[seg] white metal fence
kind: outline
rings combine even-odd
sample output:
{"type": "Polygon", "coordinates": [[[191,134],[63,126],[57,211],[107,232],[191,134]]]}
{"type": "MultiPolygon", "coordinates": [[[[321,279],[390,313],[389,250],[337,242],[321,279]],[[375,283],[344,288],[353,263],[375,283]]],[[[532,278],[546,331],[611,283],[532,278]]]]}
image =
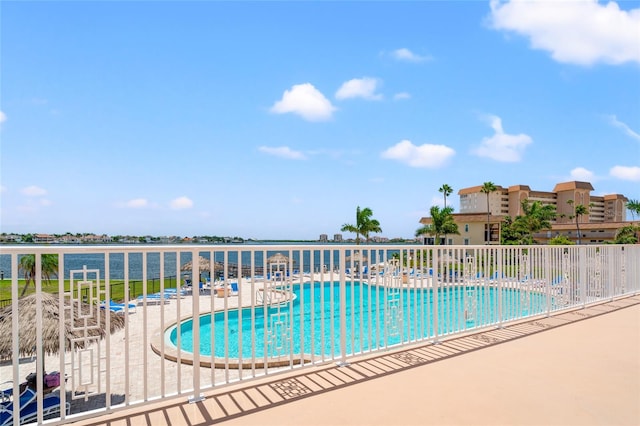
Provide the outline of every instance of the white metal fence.
{"type": "MultiPolygon", "coordinates": [[[[348,363],[350,357],[421,342],[434,342],[455,334],[486,327],[496,327],[526,317],[543,315],[640,292],[640,245],[560,246],[399,246],[382,245],[160,246],[24,246],[0,247],[0,267],[9,279],[10,297],[0,317],[3,341],[10,341],[10,350],[0,353],[0,379],[5,411],[13,410],[10,394],[18,394],[27,374],[37,372],[35,388],[39,396],[30,403],[34,413],[28,420],[41,422],[51,415],[53,423],[62,423],[112,410],[178,396],[198,401],[203,390],[282,371],[327,362],[348,363]],[[56,322],[43,300],[43,264],[52,253],[59,260],[52,281],[61,321],[56,322]],[[19,262],[27,254],[35,257],[35,302],[22,305],[18,296],[25,284],[19,262]],[[123,322],[123,329],[97,337],[90,332],[97,327],[109,328],[113,322],[123,322]],[[60,386],[49,393],[45,372],[60,371],[60,386]],[[19,329],[19,318],[35,308],[35,320],[28,331],[19,329]],[[58,350],[44,353],[53,337],[58,340],[58,350]],[[35,336],[35,347],[25,347],[27,334],[35,336]]],[[[21,417],[13,415],[15,425],[21,417]]]]}

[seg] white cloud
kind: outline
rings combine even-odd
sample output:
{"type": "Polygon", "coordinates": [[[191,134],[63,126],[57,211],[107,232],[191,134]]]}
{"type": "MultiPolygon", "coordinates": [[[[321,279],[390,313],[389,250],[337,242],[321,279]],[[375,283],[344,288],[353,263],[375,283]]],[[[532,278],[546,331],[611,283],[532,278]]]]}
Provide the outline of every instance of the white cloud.
{"type": "Polygon", "coordinates": [[[429,56],[422,56],[414,53],[406,48],[401,48],[392,52],[392,56],[396,59],[401,61],[416,62],[421,62],[426,61],[432,58],[429,56]]]}
{"type": "Polygon", "coordinates": [[[330,119],[333,113],[336,109],[327,98],[310,83],[295,85],[289,90],[285,90],[282,99],[278,101],[271,107],[270,111],[277,114],[292,113],[297,114],[309,121],[324,121],[330,119]]]}
{"type": "Polygon", "coordinates": [[[636,181],[640,181],[640,167],[634,166],[615,166],[610,169],[610,176],[623,180],[636,181]]]}
{"type": "Polygon", "coordinates": [[[7,189],[4,185],[0,185],[0,193],[4,193],[8,190],[7,189]]]}
{"type": "Polygon", "coordinates": [[[149,203],[147,199],[143,198],[135,198],[137,199],[132,199],[126,202],[124,206],[128,208],[144,208],[149,206],[149,203]]]}
{"type": "Polygon", "coordinates": [[[394,96],[394,100],[400,100],[407,99],[411,98],[411,95],[409,93],[405,92],[399,92],[401,93],[396,93],[394,96]]]}
{"type": "Polygon", "coordinates": [[[352,98],[362,98],[368,100],[379,100],[383,98],[382,94],[376,94],[375,92],[378,87],[380,80],[368,77],[364,77],[360,79],[353,79],[343,83],[334,96],[340,100],[352,98]]]}
{"type": "Polygon", "coordinates": [[[27,187],[23,188],[21,192],[25,195],[31,197],[36,197],[43,196],[47,194],[46,190],[37,186],[32,185],[32,186],[27,187]]]}
{"type": "Polygon", "coordinates": [[[640,50],[638,46],[638,28],[640,28],[640,7],[627,11],[621,10],[616,2],[611,1],[605,4],[600,3],[596,0],[578,1],[521,1],[501,2],[497,0],[490,0],[491,12],[489,17],[492,27],[499,30],[513,31],[529,38],[532,48],[551,52],[551,56],[558,62],[582,65],[589,65],[600,62],[611,64],[630,62],[640,63],[640,50]]]}
{"type": "Polygon", "coordinates": [[[53,204],[51,200],[42,198],[44,199],[40,199],[39,203],[40,203],[41,206],[49,206],[53,204]]]}
{"type": "Polygon", "coordinates": [[[639,134],[633,130],[625,123],[621,121],[619,121],[615,115],[610,115],[608,117],[610,124],[614,126],[615,127],[622,129],[626,134],[632,138],[637,140],[640,141],[640,134],[639,134]]]}
{"type": "Polygon", "coordinates": [[[5,113],[1,111],[0,112],[0,123],[2,123],[6,121],[7,119],[7,117],[5,113]]]}
{"type": "Polygon", "coordinates": [[[474,150],[473,153],[482,157],[487,157],[497,161],[506,162],[517,162],[521,160],[526,146],[532,143],[532,138],[525,134],[511,135],[505,133],[502,127],[502,122],[500,117],[496,116],[489,116],[490,124],[496,133],[492,136],[483,138],[480,147],[474,150]]]}
{"type": "Polygon", "coordinates": [[[455,155],[455,151],[451,148],[444,145],[425,144],[418,146],[414,145],[410,140],[403,140],[381,153],[381,158],[395,160],[413,167],[426,168],[438,168],[446,165],[451,158],[455,155]]]}
{"type": "Polygon", "coordinates": [[[571,179],[581,181],[590,181],[594,180],[595,176],[593,172],[585,168],[581,167],[578,167],[571,170],[570,175],[571,179]]]}
{"type": "Polygon", "coordinates": [[[258,150],[267,154],[287,159],[302,160],[306,159],[306,157],[303,153],[299,151],[295,151],[286,146],[278,147],[274,147],[260,146],[258,150]]]}
{"type": "Polygon", "coordinates": [[[192,200],[185,196],[183,196],[175,199],[170,202],[170,208],[176,210],[192,208],[194,204],[192,200]]]}

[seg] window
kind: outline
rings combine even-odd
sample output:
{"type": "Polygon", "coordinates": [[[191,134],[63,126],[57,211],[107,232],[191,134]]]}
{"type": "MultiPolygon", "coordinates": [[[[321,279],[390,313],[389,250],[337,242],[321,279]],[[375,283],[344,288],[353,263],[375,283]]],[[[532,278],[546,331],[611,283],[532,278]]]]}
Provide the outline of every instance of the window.
{"type": "Polygon", "coordinates": [[[469,245],[470,241],[468,238],[465,238],[464,241],[464,245],[469,245]]]}
{"type": "Polygon", "coordinates": [[[465,224],[465,232],[469,232],[469,225],[467,224],[465,224]]]}

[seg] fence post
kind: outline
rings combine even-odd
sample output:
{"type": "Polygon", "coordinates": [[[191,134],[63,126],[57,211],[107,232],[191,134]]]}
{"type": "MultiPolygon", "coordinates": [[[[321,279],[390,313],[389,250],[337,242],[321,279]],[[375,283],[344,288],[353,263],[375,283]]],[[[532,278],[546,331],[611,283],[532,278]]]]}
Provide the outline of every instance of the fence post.
{"type": "Polygon", "coordinates": [[[343,248],[340,252],[340,290],[340,307],[339,311],[340,321],[340,340],[341,360],[336,364],[340,367],[348,366],[346,351],[346,280],[345,269],[346,265],[345,256],[346,251],[343,248]]]}
{"type": "Polygon", "coordinates": [[[193,388],[194,392],[193,396],[189,398],[189,402],[193,403],[201,401],[205,399],[203,395],[200,392],[200,343],[200,315],[199,298],[200,294],[199,289],[199,282],[196,285],[195,279],[197,276],[199,281],[200,265],[199,264],[199,254],[196,250],[192,250],[192,292],[192,319],[193,341],[192,354],[193,352],[193,388]]]}
{"type": "Polygon", "coordinates": [[[438,337],[439,335],[438,329],[439,307],[439,280],[438,278],[440,271],[438,260],[438,256],[439,248],[433,248],[432,269],[431,281],[433,305],[433,316],[434,338],[433,343],[438,345],[439,341],[438,337]]]}
{"type": "MultiPolygon", "coordinates": [[[[502,285],[503,280],[500,277],[497,281],[497,296],[496,294],[498,305],[498,328],[503,329],[502,318],[503,318],[502,311],[503,310],[502,303],[503,300],[502,285]]],[[[502,247],[499,247],[497,254],[497,270],[502,271],[502,247]]]]}
{"type": "Polygon", "coordinates": [[[550,317],[551,305],[551,299],[552,279],[553,281],[552,274],[551,261],[554,248],[549,246],[544,248],[544,255],[543,257],[545,266],[546,282],[546,317],[550,317]]]}
{"type": "Polygon", "coordinates": [[[578,253],[579,279],[580,281],[580,296],[582,303],[583,310],[586,306],[587,299],[586,295],[587,287],[587,269],[588,259],[586,251],[588,247],[580,245],[578,253]]]}

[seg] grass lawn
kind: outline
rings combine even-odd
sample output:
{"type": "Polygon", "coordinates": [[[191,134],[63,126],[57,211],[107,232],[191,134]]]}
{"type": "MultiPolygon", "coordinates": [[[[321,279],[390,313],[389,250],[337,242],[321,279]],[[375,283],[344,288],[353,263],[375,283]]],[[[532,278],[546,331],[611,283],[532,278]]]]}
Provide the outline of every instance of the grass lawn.
{"type": "MultiPolygon", "coordinates": [[[[122,301],[125,297],[125,286],[123,280],[110,280],[110,287],[111,299],[115,301],[122,301]]],[[[11,298],[11,279],[0,280],[0,306],[9,305],[11,298]]],[[[141,280],[129,280],[129,299],[132,300],[143,293],[143,284],[141,280]]],[[[42,285],[42,291],[49,293],[58,293],[59,289],[59,283],[57,279],[54,279],[49,282],[43,280],[42,285]]],[[[151,279],[147,281],[147,294],[158,292],[160,289],[160,279],[151,279]]],[[[176,282],[175,277],[165,278],[164,282],[165,288],[176,288],[176,282]]],[[[25,285],[25,281],[21,279],[18,282],[18,294],[20,295],[25,285]]],[[[30,294],[35,293],[35,283],[30,283],[28,288],[26,294],[30,294]]],[[[70,280],[65,280],[64,285],[65,291],[69,291],[70,280]]],[[[83,290],[83,296],[88,296],[88,289],[83,290]]],[[[101,289],[104,290],[104,281],[101,279],[101,289]]]]}

